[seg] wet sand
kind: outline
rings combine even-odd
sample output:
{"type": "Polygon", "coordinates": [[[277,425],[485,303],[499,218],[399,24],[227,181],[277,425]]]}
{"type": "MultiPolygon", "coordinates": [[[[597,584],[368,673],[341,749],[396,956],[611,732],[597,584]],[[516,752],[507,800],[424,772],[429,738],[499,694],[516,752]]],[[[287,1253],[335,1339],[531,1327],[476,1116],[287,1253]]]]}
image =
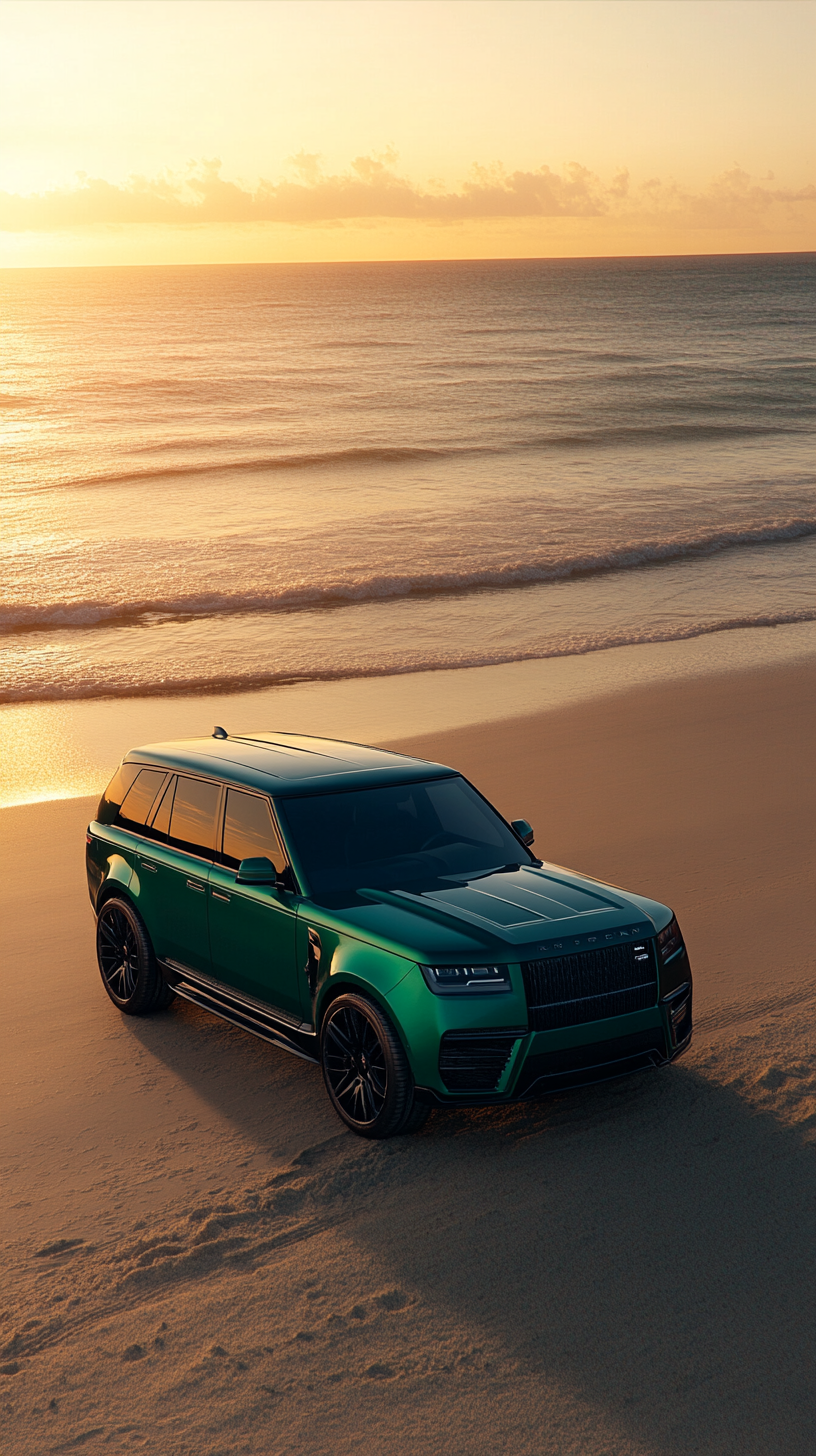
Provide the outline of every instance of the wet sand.
{"type": "Polygon", "coordinates": [[[571,707],[404,739],[393,745],[461,767],[507,814],[534,822],[538,854],[669,902],[682,920],[695,972],[697,1028],[692,1051],[671,1069],[500,1111],[434,1114],[419,1136],[369,1146],[340,1129],[314,1069],[183,1004],[147,1021],[119,1017],[98,986],[82,858],[92,798],[2,810],[3,1124],[0,1140],[5,1298],[0,1319],[2,1456],[62,1450],[216,1453],[519,1452],[564,1456],[810,1456],[814,1446],[813,1146],[816,1134],[813,730],[816,676],[809,667],[785,666],[646,685],[571,707]]]}

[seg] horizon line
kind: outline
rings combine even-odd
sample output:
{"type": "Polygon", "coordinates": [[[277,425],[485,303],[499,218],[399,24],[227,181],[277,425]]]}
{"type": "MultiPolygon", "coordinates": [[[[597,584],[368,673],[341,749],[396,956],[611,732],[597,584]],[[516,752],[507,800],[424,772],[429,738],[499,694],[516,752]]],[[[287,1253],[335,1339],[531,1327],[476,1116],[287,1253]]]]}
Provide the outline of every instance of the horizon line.
{"type": "Polygon", "coordinates": [[[418,265],[425,266],[488,263],[604,263],[620,261],[654,262],[683,259],[774,258],[816,258],[816,247],[809,249],[742,250],[715,252],[618,253],[579,255],[524,255],[422,258],[407,256],[403,258],[282,260],[219,262],[115,263],[29,264],[0,265],[0,273],[153,269],[276,268],[322,268],[418,265]]]}

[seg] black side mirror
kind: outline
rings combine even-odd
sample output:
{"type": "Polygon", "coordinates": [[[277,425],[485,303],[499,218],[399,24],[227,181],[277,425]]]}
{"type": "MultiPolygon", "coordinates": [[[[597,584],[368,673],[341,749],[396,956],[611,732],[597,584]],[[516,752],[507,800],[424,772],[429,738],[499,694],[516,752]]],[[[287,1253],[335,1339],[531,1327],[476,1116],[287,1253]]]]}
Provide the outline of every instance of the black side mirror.
{"type": "Polygon", "coordinates": [[[273,863],[266,857],[255,857],[241,860],[236,876],[236,883],[255,886],[270,885],[278,886],[280,878],[273,863]]]}
{"type": "Polygon", "coordinates": [[[525,845],[529,847],[534,843],[534,831],[529,822],[524,819],[511,820],[511,826],[516,833],[525,845]]]}

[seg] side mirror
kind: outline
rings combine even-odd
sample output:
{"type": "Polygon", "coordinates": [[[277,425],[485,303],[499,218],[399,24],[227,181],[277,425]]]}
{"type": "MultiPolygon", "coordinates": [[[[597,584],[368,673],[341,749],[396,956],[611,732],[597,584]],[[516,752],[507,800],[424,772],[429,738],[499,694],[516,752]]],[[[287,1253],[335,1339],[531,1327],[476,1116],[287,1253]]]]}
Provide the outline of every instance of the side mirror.
{"type": "Polygon", "coordinates": [[[239,865],[236,877],[236,883],[241,884],[258,886],[267,885],[276,885],[278,881],[278,875],[274,865],[267,857],[245,858],[239,865]]]}
{"type": "Polygon", "coordinates": [[[534,831],[529,822],[524,819],[511,820],[511,826],[516,833],[525,845],[529,847],[534,843],[534,831]]]}

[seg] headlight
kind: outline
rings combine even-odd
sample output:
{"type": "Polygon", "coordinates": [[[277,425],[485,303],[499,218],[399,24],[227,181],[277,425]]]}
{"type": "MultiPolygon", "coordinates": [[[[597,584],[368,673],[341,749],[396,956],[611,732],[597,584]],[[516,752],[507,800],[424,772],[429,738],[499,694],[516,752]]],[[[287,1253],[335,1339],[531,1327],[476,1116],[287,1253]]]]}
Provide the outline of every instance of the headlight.
{"type": "Polygon", "coordinates": [[[437,966],[421,965],[420,968],[429,987],[435,994],[474,994],[482,992],[496,992],[512,990],[508,966],[493,965],[465,966],[437,966]]]}
{"type": "Polygon", "coordinates": [[[671,921],[657,936],[657,943],[662,964],[666,964],[673,956],[683,949],[683,942],[678,923],[674,916],[671,921]]]}

